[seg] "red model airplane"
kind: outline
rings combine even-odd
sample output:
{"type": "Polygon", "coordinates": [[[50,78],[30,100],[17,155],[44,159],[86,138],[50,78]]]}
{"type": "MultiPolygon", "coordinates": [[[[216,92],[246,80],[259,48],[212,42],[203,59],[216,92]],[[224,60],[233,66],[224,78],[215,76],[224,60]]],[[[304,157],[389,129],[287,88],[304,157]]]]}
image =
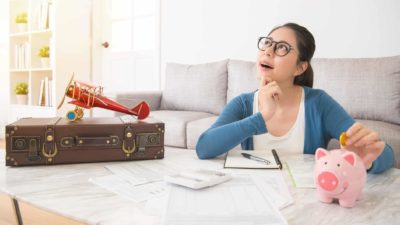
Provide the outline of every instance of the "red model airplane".
{"type": "Polygon", "coordinates": [[[67,112],[66,116],[68,120],[73,121],[83,118],[83,112],[82,108],[89,109],[93,107],[97,107],[115,111],[128,114],[137,116],[139,120],[145,119],[150,113],[150,108],[148,104],[144,101],[135,106],[134,108],[130,109],[102,95],[103,87],[99,86],[97,87],[73,80],[75,74],[73,74],[67,86],[64,97],[62,99],[58,107],[58,110],[64,102],[66,96],[74,100],[67,103],[76,105],[76,108],[67,112]]]}

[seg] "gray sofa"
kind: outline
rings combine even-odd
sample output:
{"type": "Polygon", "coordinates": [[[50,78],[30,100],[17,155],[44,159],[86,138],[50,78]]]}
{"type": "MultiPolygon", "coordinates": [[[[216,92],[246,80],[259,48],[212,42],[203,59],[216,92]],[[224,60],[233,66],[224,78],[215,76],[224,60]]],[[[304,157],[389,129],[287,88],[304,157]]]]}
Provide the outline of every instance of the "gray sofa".
{"type": "MultiPolygon", "coordinates": [[[[258,86],[258,81],[255,77],[255,63],[251,62],[235,60],[225,60],[217,62],[194,65],[185,65],[173,63],[168,63],[166,67],[166,82],[164,91],[154,92],[121,93],[117,95],[117,101],[125,105],[134,105],[141,100],[145,100],[151,105],[151,116],[165,122],[165,145],[191,149],[195,148],[198,138],[216,119],[226,103],[239,94],[256,90],[258,86]]],[[[392,146],[397,160],[396,167],[400,168],[400,56],[393,57],[354,59],[313,59],[312,64],[314,71],[314,88],[323,89],[342,105],[350,115],[367,126],[379,132],[383,140],[392,146]]],[[[337,139],[330,142],[329,148],[338,147],[337,139]]]]}

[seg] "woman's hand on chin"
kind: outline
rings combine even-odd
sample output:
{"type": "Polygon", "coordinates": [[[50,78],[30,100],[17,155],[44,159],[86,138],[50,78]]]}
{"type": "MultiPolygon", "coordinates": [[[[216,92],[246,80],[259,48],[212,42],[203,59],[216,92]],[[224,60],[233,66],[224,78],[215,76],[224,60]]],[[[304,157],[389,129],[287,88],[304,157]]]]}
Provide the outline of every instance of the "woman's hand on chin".
{"type": "Polygon", "coordinates": [[[266,122],[272,118],[276,110],[277,104],[278,100],[279,102],[279,98],[282,94],[282,91],[279,86],[277,82],[272,80],[271,78],[264,75],[265,76],[261,76],[259,90],[258,102],[259,106],[259,110],[261,113],[265,122],[266,122]]]}

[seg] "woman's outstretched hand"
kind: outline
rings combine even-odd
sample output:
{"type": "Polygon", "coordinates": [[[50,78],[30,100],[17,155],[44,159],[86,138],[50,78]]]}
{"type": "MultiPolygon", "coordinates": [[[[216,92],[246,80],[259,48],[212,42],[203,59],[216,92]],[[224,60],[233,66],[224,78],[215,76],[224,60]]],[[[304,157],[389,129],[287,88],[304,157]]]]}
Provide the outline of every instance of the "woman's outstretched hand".
{"type": "Polygon", "coordinates": [[[348,138],[344,146],[340,146],[343,148],[355,152],[364,162],[365,167],[368,169],[371,167],[374,160],[379,157],[383,150],[384,150],[385,144],[383,141],[381,141],[378,133],[366,127],[360,123],[356,122],[346,131],[346,135],[348,138]]]}
{"type": "Polygon", "coordinates": [[[277,83],[270,78],[266,76],[261,76],[259,90],[259,98],[258,96],[259,104],[259,110],[261,113],[265,122],[266,122],[272,118],[276,110],[277,101],[279,101],[279,97],[282,95],[282,91],[277,83]]]}

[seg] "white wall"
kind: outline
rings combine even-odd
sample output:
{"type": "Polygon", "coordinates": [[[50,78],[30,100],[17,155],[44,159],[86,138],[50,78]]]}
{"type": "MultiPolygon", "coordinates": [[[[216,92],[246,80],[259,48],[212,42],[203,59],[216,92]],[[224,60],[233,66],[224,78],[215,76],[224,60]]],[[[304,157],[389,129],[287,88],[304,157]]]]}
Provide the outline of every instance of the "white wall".
{"type": "Polygon", "coordinates": [[[289,22],[296,22],[308,28],[314,34],[317,48],[314,57],[344,58],[351,57],[374,57],[400,55],[400,0],[304,0],[300,1],[278,0],[161,0],[161,55],[162,71],[165,71],[165,62],[196,63],[206,62],[228,58],[240,59],[254,61],[257,52],[256,43],[259,36],[266,35],[273,27],[289,22]]]}
{"type": "Polygon", "coordinates": [[[8,108],[8,92],[9,94],[8,87],[9,89],[8,80],[8,26],[7,22],[9,5],[9,1],[0,1],[0,138],[4,138],[5,131],[4,127],[8,120],[7,116],[8,108]]]}

